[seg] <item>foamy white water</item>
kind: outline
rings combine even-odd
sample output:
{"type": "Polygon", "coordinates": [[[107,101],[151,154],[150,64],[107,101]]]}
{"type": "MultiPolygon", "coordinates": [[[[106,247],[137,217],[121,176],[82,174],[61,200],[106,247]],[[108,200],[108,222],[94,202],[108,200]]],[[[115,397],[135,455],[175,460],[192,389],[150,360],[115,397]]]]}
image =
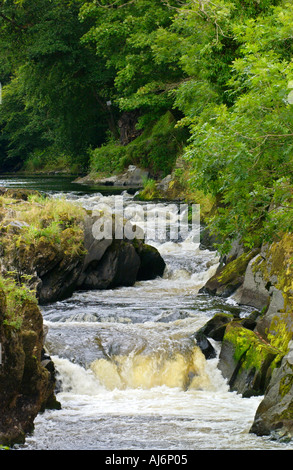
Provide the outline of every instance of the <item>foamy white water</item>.
{"type": "MultiPolygon", "coordinates": [[[[249,433],[257,407],[263,397],[243,398],[235,392],[231,393],[217,366],[217,359],[206,360],[193,339],[193,334],[216,313],[238,308],[242,315],[249,313],[250,309],[240,308],[230,302],[197,293],[216,269],[219,262],[216,254],[207,250],[202,251],[192,237],[180,243],[175,241],[151,242],[159,249],[167,264],[164,276],[155,280],[140,282],[133,286],[104,291],[78,292],[69,299],[43,308],[44,320],[49,329],[46,346],[54,361],[58,374],[59,389],[57,397],[62,406],[62,410],[46,411],[37,417],[33,434],[27,438],[23,449],[54,450],[144,450],[223,450],[290,449],[290,445],[278,443],[249,433]]],[[[90,208],[104,197],[100,194],[77,199],[83,204],[90,208]]],[[[104,202],[114,204],[114,196],[110,196],[104,202]]],[[[124,202],[132,201],[128,194],[124,202]]]]}

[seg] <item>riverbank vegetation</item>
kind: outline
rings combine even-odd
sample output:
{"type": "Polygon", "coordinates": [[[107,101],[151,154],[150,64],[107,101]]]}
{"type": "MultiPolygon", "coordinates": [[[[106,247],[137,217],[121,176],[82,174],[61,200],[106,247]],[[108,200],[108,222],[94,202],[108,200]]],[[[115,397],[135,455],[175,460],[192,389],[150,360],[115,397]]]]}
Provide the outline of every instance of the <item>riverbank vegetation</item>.
{"type": "Polygon", "coordinates": [[[293,118],[292,99],[293,75],[291,42],[293,19],[292,1],[269,0],[255,1],[147,0],[126,1],[44,0],[8,0],[0,2],[0,38],[2,101],[0,108],[0,171],[62,171],[74,173],[113,174],[132,164],[149,169],[151,180],[159,180],[172,172],[177,185],[178,177],[177,159],[184,159],[189,170],[184,172],[183,189],[200,203],[201,194],[216,201],[216,211],[212,211],[209,221],[210,228],[225,242],[220,245],[223,252],[228,251],[233,240],[241,238],[246,248],[250,249],[274,238],[277,232],[292,230],[293,220],[292,197],[293,187],[292,174],[293,118]]]}
{"type": "MultiPolygon", "coordinates": [[[[0,197],[0,247],[2,260],[0,264],[1,271],[7,280],[7,292],[13,291],[14,281],[20,286],[28,286],[33,288],[35,279],[32,263],[42,264],[47,256],[47,263],[56,263],[56,259],[62,255],[66,257],[68,262],[73,258],[78,257],[82,258],[85,253],[84,244],[83,221],[86,214],[84,209],[61,198],[57,199],[43,196],[33,191],[13,189],[4,192],[0,197]]],[[[22,290],[14,292],[16,296],[21,294],[22,290]]]]}

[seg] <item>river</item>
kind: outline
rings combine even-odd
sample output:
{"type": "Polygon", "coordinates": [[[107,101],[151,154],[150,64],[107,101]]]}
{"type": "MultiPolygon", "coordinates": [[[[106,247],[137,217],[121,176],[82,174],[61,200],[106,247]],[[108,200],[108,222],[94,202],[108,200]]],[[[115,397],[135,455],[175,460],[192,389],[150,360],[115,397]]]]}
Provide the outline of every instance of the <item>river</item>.
{"type": "MultiPolygon", "coordinates": [[[[58,373],[57,398],[62,406],[61,410],[47,410],[36,417],[34,431],[18,449],[26,450],[138,450],[290,450],[293,446],[249,433],[254,416],[262,397],[242,398],[239,394],[229,391],[227,384],[217,368],[217,358],[206,360],[191,336],[216,313],[237,309],[243,317],[252,310],[239,306],[231,299],[222,300],[198,292],[217,267],[217,253],[203,249],[191,239],[184,241],[148,240],[158,248],[166,263],[164,276],[155,280],[138,282],[133,286],[104,291],[77,292],[69,299],[42,307],[44,322],[48,327],[46,347],[54,362],[58,373]]],[[[34,188],[50,193],[54,198],[64,194],[75,203],[92,208],[98,201],[114,204],[115,198],[122,197],[126,206],[133,201],[133,196],[121,189],[116,191],[78,185],[65,178],[27,178],[1,177],[0,186],[34,188]]],[[[219,345],[213,341],[214,346],[218,351],[219,345]]]]}

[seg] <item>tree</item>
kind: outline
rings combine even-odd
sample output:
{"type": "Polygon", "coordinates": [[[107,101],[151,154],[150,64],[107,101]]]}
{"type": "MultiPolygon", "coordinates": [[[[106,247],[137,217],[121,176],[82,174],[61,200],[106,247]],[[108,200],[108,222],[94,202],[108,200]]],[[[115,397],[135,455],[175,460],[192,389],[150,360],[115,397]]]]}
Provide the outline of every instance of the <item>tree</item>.
{"type": "MultiPolygon", "coordinates": [[[[82,6],[80,15],[83,21],[90,19],[95,23],[83,37],[83,43],[94,45],[96,52],[97,60],[105,63],[108,70],[114,77],[114,88],[111,88],[110,100],[117,105],[121,111],[131,111],[139,109],[144,117],[149,116],[153,119],[172,108],[173,100],[169,92],[172,88],[184,79],[184,73],[178,63],[178,54],[163,56],[157,42],[163,40],[161,33],[171,25],[173,13],[165,2],[158,0],[118,0],[118,1],[88,2],[82,6]]],[[[173,0],[174,4],[180,3],[173,0]]]]}
{"type": "MultiPolygon", "coordinates": [[[[48,148],[51,154],[66,153],[78,157],[86,158],[87,147],[100,145],[104,140],[109,124],[108,112],[103,95],[112,87],[112,78],[102,63],[97,61],[93,50],[79,41],[88,27],[88,23],[81,23],[78,18],[80,1],[41,0],[37,2],[30,0],[20,2],[2,2],[0,37],[1,44],[10,44],[11,52],[10,65],[10,76],[3,89],[3,104],[1,108],[2,138],[8,142],[8,156],[18,156],[22,160],[27,158],[33,150],[42,150],[48,148]]],[[[2,55],[6,52],[1,47],[2,55]]]]}
{"type": "Polygon", "coordinates": [[[217,213],[212,222],[215,231],[225,239],[223,249],[229,250],[229,242],[241,236],[246,247],[257,246],[275,236],[276,232],[293,229],[292,195],[293,191],[292,152],[293,138],[292,125],[293,111],[288,99],[289,90],[288,86],[293,79],[291,58],[292,48],[290,40],[292,19],[291,5],[269,8],[265,13],[254,18],[247,18],[241,23],[235,21],[230,23],[230,29],[235,40],[239,45],[237,57],[232,61],[231,76],[227,83],[229,93],[233,98],[233,103],[229,106],[222,100],[211,102],[196,116],[192,116],[190,144],[185,156],[193,163],[193,185],[211,193],[217,198],[219,205],[217,213]]]}

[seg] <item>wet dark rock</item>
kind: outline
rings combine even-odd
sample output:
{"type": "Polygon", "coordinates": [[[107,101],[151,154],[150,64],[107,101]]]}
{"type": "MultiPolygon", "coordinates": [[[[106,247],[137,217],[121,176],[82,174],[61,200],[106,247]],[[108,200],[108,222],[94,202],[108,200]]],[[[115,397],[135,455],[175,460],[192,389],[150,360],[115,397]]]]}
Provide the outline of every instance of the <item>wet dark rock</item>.
{"type": "Polygon", "coordinates": [[[156,248],[146,244],[142,240],[138,239],[130,240],[126,239],[106,239],[108,238],[97,239],[93,234],[93,229],[96,219],[89,216],[85,221],[85,248],[87,252],[83,261],[82,269],[76,287],[79,289],[104,289],[122,286],[132,286],[136,281],[143,280],[149,280],[162,275],[166,264],[156,248]]]}
{"type": "Polygon", "coordinates": [[[217,341],[222,341],[224,336],[225,330],[228,323],[232,321],[234,318],[233,314],[220,313],[213,316],[198,332],[217,341]]]}
{"type": "Polygon", "coordinates": [[[79,279],[78,288],[83,289],[105,289],[120,286],[130,286],[134,284],[137,278],[137,274],[140,266],[140,259],[133,245],[122,240],[115,240],[105,252],[101,259],[92,261],[82,273],[79,279]]]}
{"type": "Polygon", "coordinates": [[[217,354],[214,348],[208,339],[203,332],[199,331],[195,333],[193,337],[196,341],[197,345],[201,350],[207,360],[215,358],[217,354]]]}
{"type": "Polygon", "coordinates": [[[136,252],[138,253],[140,260],[140,266],[137,275],[137,281],[146,280],[150,280],[159,277],[163,276],[166,265],[165,262],[156,248],[150,245],[143,243],[140,240],[135,242],[136,252]]]}

